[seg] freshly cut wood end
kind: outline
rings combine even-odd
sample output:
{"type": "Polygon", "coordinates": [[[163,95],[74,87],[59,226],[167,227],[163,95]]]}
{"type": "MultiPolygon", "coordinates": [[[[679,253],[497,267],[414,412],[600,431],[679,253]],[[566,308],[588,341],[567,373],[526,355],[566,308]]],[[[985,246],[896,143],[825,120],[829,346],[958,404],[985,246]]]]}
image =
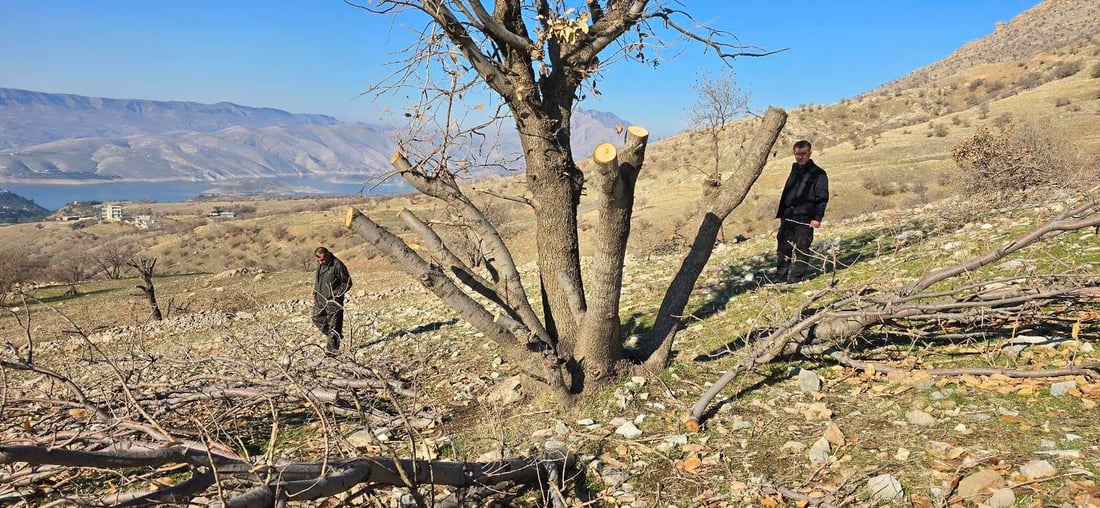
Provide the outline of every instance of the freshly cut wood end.
{"type": "Polygon", "coordinates": [[[649,132],[646,128],[636,125],[632,125],[627,128],[628,133],[634,136],[641,137],[648,137],[649,132]]]}
{"type": "Polygon", "coordinates": [[[688,418],[684,424],[685,428],[688,432],[695,433],[700,430],[700,423],[693,418],[688,418]]]}
{"type": "Polygon", "coordinates": [[[346,210],[345,219],[345,227],[351,228],[355,217],[359,213],[354,206],[349,205],[346,210]]]}
{"type": "Polygon", "coordinates": [[[604,142],[598,145],[595,149],[593,155],[593,160],[598,163],[603,163],[605,164],[614,161],[617,155],[617,149],[613,144],[604,142]]]}

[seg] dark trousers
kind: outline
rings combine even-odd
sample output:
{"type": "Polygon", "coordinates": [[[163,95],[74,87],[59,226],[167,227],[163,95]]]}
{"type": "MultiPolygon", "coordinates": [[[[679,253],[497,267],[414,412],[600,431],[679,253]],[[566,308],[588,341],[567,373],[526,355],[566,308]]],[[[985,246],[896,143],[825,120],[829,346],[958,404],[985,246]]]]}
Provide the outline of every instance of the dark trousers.
{"type": "Polygon", "coordinates": [[[339,349],[342,336],[343,319],[344,309],[344,299],[341,297],[327,302],[319,298],[315,301],[312,316],[312,321],[317,328],[328,338],[327,349],[334,351],[339,349]]]}
{"type": "Polygon", "coordinates": [[[782,219],[777,238],[777,268],[775,280],[779,282],[798,282],[804,277],[806,270],[810,268],[810,247],[813,241],[814,228],[805,223],[810,221],[782,219]]]}

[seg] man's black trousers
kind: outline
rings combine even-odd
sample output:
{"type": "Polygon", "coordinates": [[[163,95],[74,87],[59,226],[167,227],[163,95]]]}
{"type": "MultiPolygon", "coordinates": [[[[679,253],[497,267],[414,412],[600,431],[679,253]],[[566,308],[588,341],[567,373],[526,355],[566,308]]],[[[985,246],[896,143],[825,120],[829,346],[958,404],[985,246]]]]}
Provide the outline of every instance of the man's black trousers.
{"type": "Polygon", "coordinates": [[[326,302],[318,298],[315,302],[312,314],[312,320],[315,326],[328,338],[327,349],[331,351],[338,350],[341,342],[344,310],[344,298],[340,297],[326,302]]]}
{"type": "Polygon", "coordinates": [[[797,282],[802,280],[810,266],[810,247],[813,241],[814,228],[806,223],[810,221],[782,219],[777,238],[777,266],[775,282],[797,282]],[[792,263],[792,255],[795,259],[792,263]]]}

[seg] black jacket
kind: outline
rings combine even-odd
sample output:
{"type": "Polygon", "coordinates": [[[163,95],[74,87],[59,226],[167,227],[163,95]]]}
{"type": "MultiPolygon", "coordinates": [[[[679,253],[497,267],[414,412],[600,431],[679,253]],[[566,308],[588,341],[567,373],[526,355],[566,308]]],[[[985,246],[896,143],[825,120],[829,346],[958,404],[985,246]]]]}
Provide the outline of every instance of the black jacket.
{"type": "Polygon", "coordinates": [[[790,174],[784,187],[777,212],[776,218],[792,219],[802,222],[808,222],[812,220],[821,221],[824,216],[829,197],[828,178],[825,171],[810,160],[804,167],[800,167],[797,163],[793,164],[790,174]]]}
{"type": "Polygon", "coordinates": [[[331,262],[318,264],[315,276],[315,283],[314,288],[315,302],[321,302],[343,298],[352,285],[352,281],[349,273],[345,265],[337,258],[331,256],[331,262]]]}

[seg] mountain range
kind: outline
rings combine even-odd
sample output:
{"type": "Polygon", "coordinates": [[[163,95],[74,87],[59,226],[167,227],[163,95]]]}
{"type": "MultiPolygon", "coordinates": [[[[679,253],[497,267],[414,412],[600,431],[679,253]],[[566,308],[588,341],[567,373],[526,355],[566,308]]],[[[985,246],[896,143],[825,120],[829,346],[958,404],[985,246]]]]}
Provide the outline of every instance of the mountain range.
{"type": "MultiPolygon", "coordinates": [[[[256,108],[229,103],[205,104],[191,102],[101,98],[0,88],[0,181],[68,181],[72,182],[133,181],[216,181],[242,178],[298,176],[340,179],[381,174],[390,170],[389,156],[396,151],[396,131],[383,126],[344,122],[327,115],[297,114],[271,108],[256,108]]],[[[575,154],[589,154],[597,144],[616,138],[616,127],[625,123],[612,113],[578,110],[573,117],[573,145],[575,154]]],[[[518,137],[506,128],[496,150],[502,153],[519,153],[518,137]]]]}

